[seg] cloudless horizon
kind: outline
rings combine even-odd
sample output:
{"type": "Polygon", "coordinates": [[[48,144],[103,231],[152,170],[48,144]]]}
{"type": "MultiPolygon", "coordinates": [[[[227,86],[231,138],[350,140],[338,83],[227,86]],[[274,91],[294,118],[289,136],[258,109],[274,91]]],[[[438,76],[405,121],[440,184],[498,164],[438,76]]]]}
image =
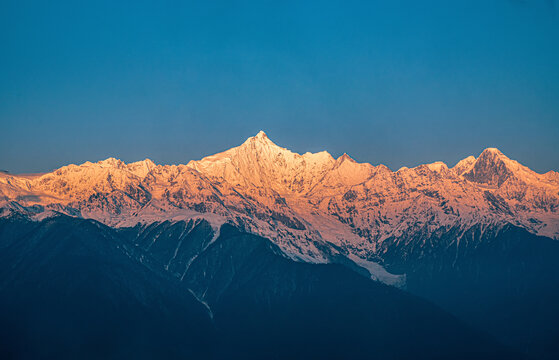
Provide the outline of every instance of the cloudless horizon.
{"type": "Polygon", "coordinates": [[[336,157],[345,152],[359,162],[382,163],[394,170],[442,160],[450,166],[470,155],[478,156],[485,147],[498,147],[504,154],[541,173],[559,168],[559,11],[554,0],[436,1],[326,1],[314,4],[291,1],[189,2],[169,1],[73,2],[8,1],[0,3],[0,130],[0,169],[15,173],[46,172],[64,165],[116,157],[128,162],[149,158],[159,164],[186,163],[239,145],[262,129],[278,145],[300,153],[326,150],[336,157]]]}

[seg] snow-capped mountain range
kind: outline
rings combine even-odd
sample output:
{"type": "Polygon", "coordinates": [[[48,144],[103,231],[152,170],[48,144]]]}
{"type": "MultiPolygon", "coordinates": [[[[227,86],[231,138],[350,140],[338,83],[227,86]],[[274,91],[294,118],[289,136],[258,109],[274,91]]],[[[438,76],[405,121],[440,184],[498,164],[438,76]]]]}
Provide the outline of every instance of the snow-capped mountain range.
{"type": "Polygon", "coordinates": [[[87,162],[80,165],[68,165],[49,173],[29,176],[0,173],[0,217],[16,212],[38,220],[60,213],[76,217],[92,218],[112,227],[128,227],[166,221],[206,219],[218,230],[223,223],[230,223],[246,231],[268,238],[274,242],[292,259],[309,262],[330,262],[333,256],[342,255],[370,271],[372,277],[393,284],[401,284],[402,277],[390,274],[375,262],[386,248],[383,242],[419,234],[420,239],[435,232],[458,228],[456,242],[472,227],[497,229],[507,224],[524,228],[535,234],[559,240],[559,172],[539,174],[507,157],[495,148],[485,149],[477,158],[469,156],[451,168],[439,162],[391,171],[387,166],[356,162],[346,154],[335,159],[327,152],[297,154],[274,144],[262,131],[239,146],[185,165],[157,165],[148,159],[128,164],[113,158],[95,163],[87,162]]]}

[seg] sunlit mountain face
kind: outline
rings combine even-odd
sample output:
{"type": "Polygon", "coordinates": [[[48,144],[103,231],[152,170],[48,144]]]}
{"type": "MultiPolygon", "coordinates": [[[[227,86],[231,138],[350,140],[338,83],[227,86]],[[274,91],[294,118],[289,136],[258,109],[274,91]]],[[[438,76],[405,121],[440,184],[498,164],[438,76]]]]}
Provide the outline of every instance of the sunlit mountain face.
{"type": "Polygon", "coordinates": [[[158,165],[148,159],[128,164],[116,159],[65,166],[50,173],[21,176],[0,172],[0,294],[2,337],[0,347],[6,358],[84,357],[101,358],[139,357],[206,358],[252,357],[257,358],[494,359],[551,359],[559,357],[559,196],[559,172],[538,174],[492,147],[483,150],[479,156],[468,156],[453,166],[438,162],[393,171],[386,166],[355,162],[347,153],[336,159],[327,152],[298,154],[274,144],[263,131],[238,146],[184,165],[158,165]]]}

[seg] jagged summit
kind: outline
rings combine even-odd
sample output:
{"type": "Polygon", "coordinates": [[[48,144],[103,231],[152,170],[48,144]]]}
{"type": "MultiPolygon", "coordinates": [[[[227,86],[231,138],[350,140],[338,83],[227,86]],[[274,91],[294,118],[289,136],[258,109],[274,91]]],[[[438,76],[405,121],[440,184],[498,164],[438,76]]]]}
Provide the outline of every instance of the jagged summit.
{"type": "Polygon", "coordinates": [[[241,145],[211,156],[206,157],[198,161],[189,161],[188,166],[212,178],[222,178],[234,185],[243,187],[254,186],[268,188],[281,193],[289,191],[301,191],[313,186],[322,177],[324,172],[331,168],[335,161],[331,155],[326,152],[298,154],[279,146],[272,142],[264,132],[260,131],[257,135],[250,137],[241,145]]]}
{"type": "Polygon", "coordinates": [[[113,157],[109,157],[109,158],[102,160],[98,161],[94,163],[88,161],[78,166],[96,166],[114,168],[119,168],[125,166],[126,164],[121,160],[113,157]]]}
{"type": "Polygon", "coordinates": [[[482,154],[492,154],[500,156],[504,155],[498,148],[490,147],[488,147],[482,151],[482,154]]]}
{"type": "Polygon", "coordinates": [[[537,174],[528,168],[522,165],[516,161],[509,158],[496,148],[487,148],[473,162],[471,158],[464,159],[467,161],[459,163],[461,166],[461,175],[470,181],[491,186],[501,187],[508,179],[513,179],[521,181],[531,182],[536,180],[537,174]]]}
{"type": "Polygon", "coordinates": [[[475,157],[470,155],[466,158],[459,161],[452,169],[457,175],[461,175],[465,173],[466,171],[470,170],[473,165],[474,165],[476,161],[475,157]]]}
{"type": "Polygon", "coordinates": [[[265,132],[261,130],[255,135],[248,138],[243,144],[256,143],[272,145],[277,146],[277,145],[270,140],[265,132]]]}
{"type": "Polygon", "coordinates": [[[157,166],[153,161],[147,158],[143,160],[126,164],[124,161],[113,157],[93,163],[88,161],[80,165],[70,165],[57,170],[60,171],[69,171],[76,172],[84,171],[95,172],[95,169],[113,170],[130,172],[136,176],[143,178],[154,168],[157,166]]]}
{"type": "Polygon", "coordinates": [[[483,150],[476,160],[485,159],[492,161],[500,161],[508,163],[516,163],[516,161],[512,160],[497,148],[490,147],[483,150]]]}
{"type": "Polygon", "coordinates": [[[426,165],[431,171],[438,172],[444,171],[448,170],[448,166],[443,162],[441,161],[437,161],[430,164],[426,164],[426,165]]]}
{"type": "Polygon", "coordinates": [[[199,165],[202,163],[225,161],[229,161],[234,158],[239,156],[240,154],[255,153],[268,153],[272,152],[274,153],[288,151],[288,150],[277,145],[268,138],[264,131],[259,131],[259,133],[246,139],[242,144],[222,152],[205,157],[197,161],[191,161],[186,165],[191,166],[199,165]]]}
{"type": "Polygon", "coordinates": [[[255,136],[255,138],[267,138],[267,137],[266,133],[262,130],[260,130],[255,136]]]}
{"type": "Polygon", "coordinates": [[[346,161],[349,161],[355,163],[357,162],[346,153],[343,153],[336,161],[339,163],[346,161]]]}

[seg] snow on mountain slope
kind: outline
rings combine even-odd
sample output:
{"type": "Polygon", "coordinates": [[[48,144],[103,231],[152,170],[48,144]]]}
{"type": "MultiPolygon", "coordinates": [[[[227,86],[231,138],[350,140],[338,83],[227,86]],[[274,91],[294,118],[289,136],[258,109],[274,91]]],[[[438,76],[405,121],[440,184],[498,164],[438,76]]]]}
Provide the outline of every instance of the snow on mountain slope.
{"type": "MultiPolygon", "coordinates": [[[[338,255],[365,261],[375,259],[384,240],[413,235],[415,231],[424,234],[457,227],[465,232],[474,225],[499,227],[509,223],[555,239],[559,239],[559,175],[555,171],[540,175],[492,148],[484,150],[478,158],[469,156],[452,168],[441,162],[393,171],[384,166],[358,163],[345,154],[335,160],[328,152],[297,154],[276,145],[261,131],[239,146],[185,165],[156,165],[149,159],[129,164],[113,158],[98,162],[66,166],[49,173],[34,177],[0,174],[0,205],[5,215],[11,211],[27,212],[30,216],[42,218],[54,211],[85,218],[93,218],[111,226],[131,226],[169,220],[208,219],[216,228],[228,221],[250,232],[272,239],[292,258],[312,262],[328,262],[338,255]]],[[[379,273],[371,277],[387,279],[386,274],[379,273]]]]}
{"type": "Polygon", "coordinates": [[[207,157],[199,161],[191,161],[187,165],[214,180],[220,181],[225,180],[231,185],[245,189],[250,187],[260,189],[264,191],[273,191],[279,194],[296,193],[304,193],[318,183],[325,173],[331,169],[335,162],[331,155],[326,152],[313,154],[309,153],[302,155],[297,154],[275,145],[262,130],[255,136],[250,138],[242,145],[218,154],[207,157]]]}

